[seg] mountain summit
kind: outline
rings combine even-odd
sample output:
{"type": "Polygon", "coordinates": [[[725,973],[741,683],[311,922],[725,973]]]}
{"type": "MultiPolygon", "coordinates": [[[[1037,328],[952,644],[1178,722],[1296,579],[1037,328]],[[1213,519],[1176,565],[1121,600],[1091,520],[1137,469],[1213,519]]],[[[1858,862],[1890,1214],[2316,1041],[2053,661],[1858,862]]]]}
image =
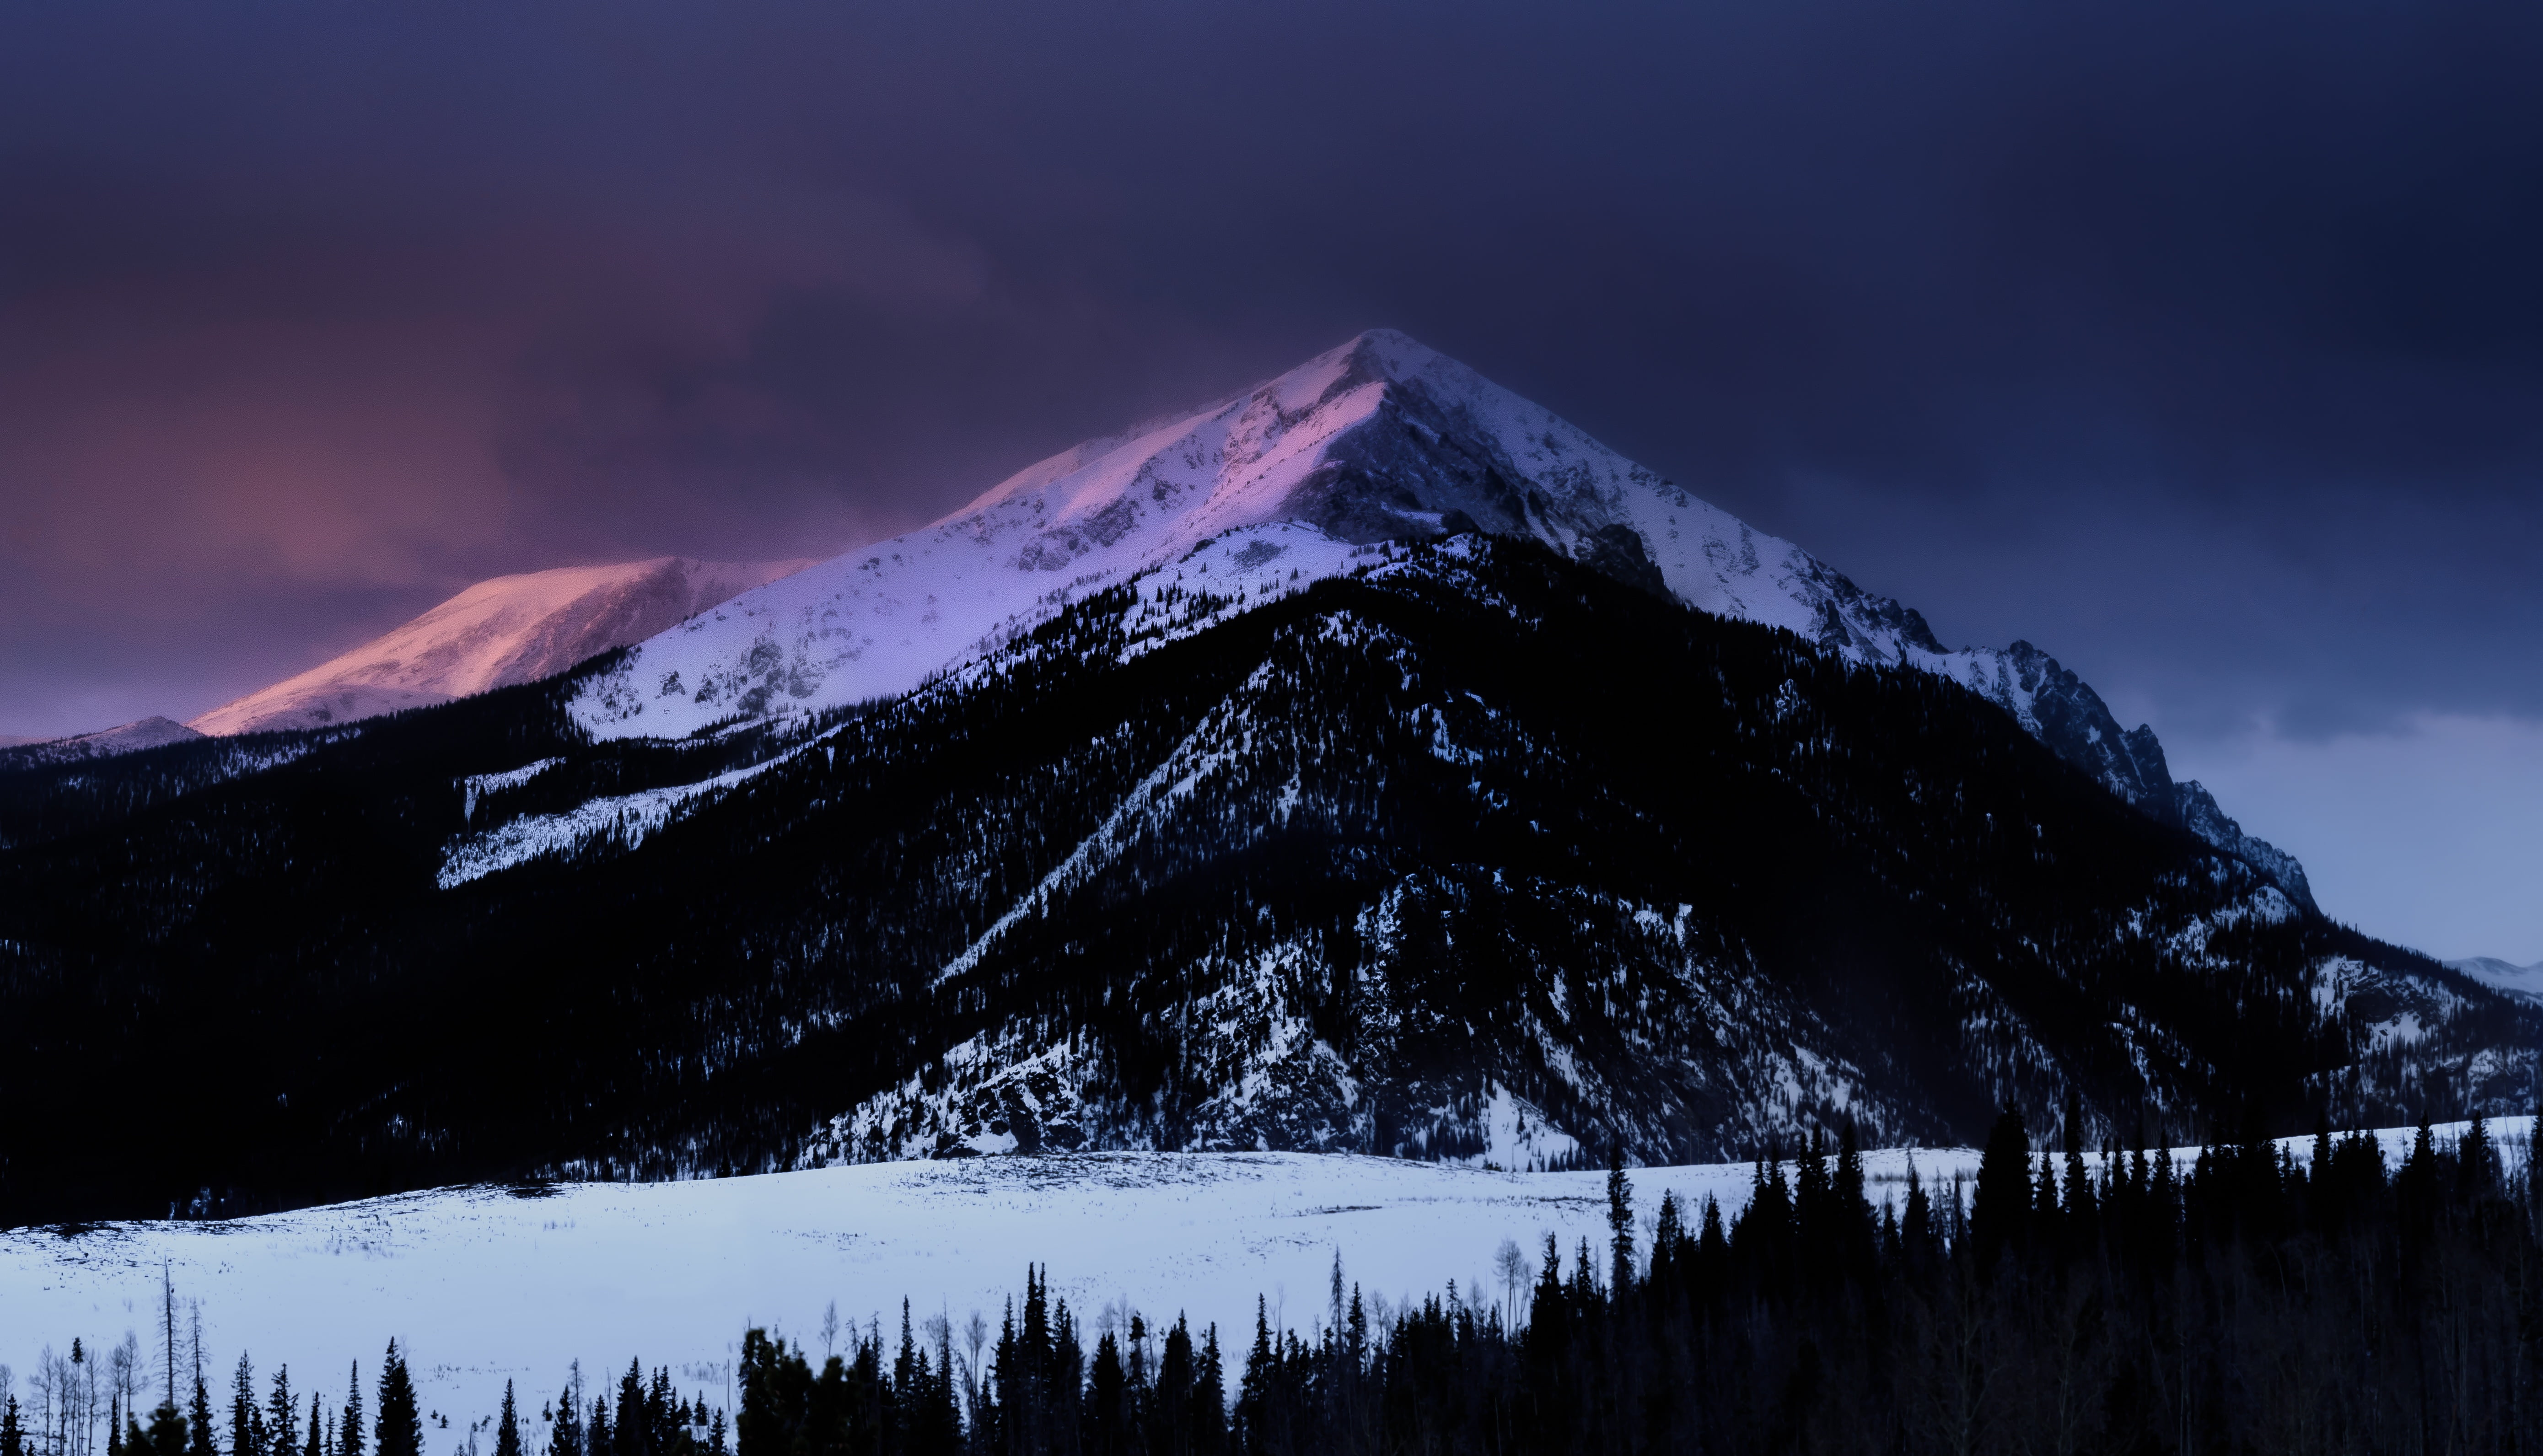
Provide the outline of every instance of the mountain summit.
{"type": "MultiPolygon", "coordinates": [[[[1302,524],[1343,543],[1421,539],[1471,531],[1533,539],[1621,580],[1717,615],[1783,629],[1860,663],[1908,666],[1951,678],[2004,708],[2033,735],[2132,805],[2246,862],[2309,910],[2314,901],[2295,859],[2241,830],[2196,784],[2175,786],[2152,728],[2123,729],[2094,689],[2034,645],[1945,649],[1916,610],[1865,590],[1797,545],[1761,532],[1612,450],[1562,419],[1398,332],[1376,329],[1252,389],[1123,435],[1088,441],[1025,469],[930,527],[809,567],[647,641],[581,690],[573,714],[595,737],[679,737],[715,725],[890,698],[1018,638],[1079,600],[1162,566],[1230,531],[1275,523],[1302,524]]],[[[1303,557],[1284,564],[1294,586],[1314,578],[1303,557]]]]}

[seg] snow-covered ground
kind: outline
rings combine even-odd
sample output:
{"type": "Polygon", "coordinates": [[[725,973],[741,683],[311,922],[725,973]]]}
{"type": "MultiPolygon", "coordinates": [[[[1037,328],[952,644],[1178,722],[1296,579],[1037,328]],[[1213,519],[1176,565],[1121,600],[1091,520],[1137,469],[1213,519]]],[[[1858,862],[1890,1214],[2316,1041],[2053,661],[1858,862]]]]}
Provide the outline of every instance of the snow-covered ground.
{"type": "MultiPolygon", "coordinates": [[[[1053,1288],[1091,1325],[1128,1312],[1216,1324],[1235,1351],[1249,1340],[1259,1292],[1278,1324],[1308,1332],[1325,1320],[1331,1267],[1390,1305],[1456,1284],[1471,1297],[1503,1298],[1494,1255],[1506,1238],[1535,1260],[1551,1232],[1569,1256],[1582,1238],[1605,1247],[1603,1173],[1510,1174],[1374,1158],[1294,1154],[1085,1154],[885,1164],[666,1185],[568,1185],[536,1197],[498,1188],[451,1188],[222,1223],[139,1223],[0,1232],[0,1359],[29,1372],[43,1346],[109,1348],[133,1331],[146,1354],[157,1349],[163,1260],[181,1302],[200,1301],[203,1365],[218,1395],[243,1349],[256,1360],[260,1386],[283,1362],[302,1391],[341,1392],[347,1360],[361,1359],[367,1385],[392,1335],[410,1351],[424,1407],[450,1418],[431,1432],[436,1454],[461,1447],[514,1379],[529,1412],[556,1395],[576,1359],[591,1381],[623,1372],[631,1358],[671,1367],[684,1389],[728,1407],[731,1359],[745,1327],[765,1325],[821,1351],[824,1313],[896,1336],[900,1300],[961,1330],[977,1310],[993,1332],[1030,1260],[1046,1264],[1053,1288]]],[[[1636,1205],[1647,1231],[1664,1189],[1694,1207],[1714,1196],[1730,1215],[1746,1202],[1752,1170],[1734,1164],[1633,1171],[1636,1205]]],[[[1932,1186],[1975,1175],[1972,1149],[1868,1154],[1874,1200],[1900,1196],[1910,1161],[1932,1186]]],[[[2499,1118],[2492,1131],[2521,1159],[2530,1119],[2499,1118]]],[[[2408,1151],[2410,1129],[2384,1133],[2389,1161],[2408,1151]]]]}

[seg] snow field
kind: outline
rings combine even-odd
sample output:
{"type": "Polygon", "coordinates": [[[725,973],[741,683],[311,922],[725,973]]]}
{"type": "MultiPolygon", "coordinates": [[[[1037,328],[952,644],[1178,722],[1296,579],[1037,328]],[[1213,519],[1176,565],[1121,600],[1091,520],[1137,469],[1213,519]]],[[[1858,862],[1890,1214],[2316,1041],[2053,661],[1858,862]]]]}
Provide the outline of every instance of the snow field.
{"type": "MultiPolygon", "coordinates": [[[[1334,1260],[1379,1313],[1456,1285],[1469,1300],[1500,1306],[1506,1293],[1494,1263],[1503,1239],[1517,1243],[1533,1269],[1551,1233],[1569,1264],[1581,1239],[1605,1262],[1604,1173],[1521,1174],[1336,1154],[1087,1154],[865,1165],[683,1184],[562,1184],[536,1197],[490,1186],[448,1188],[219,1223],[132,1223],[0,1232],[0,1360],[28,1372],[44,1346],[108,1348],[132,1331],[156,1370],[163,1260],[184,1311],[199,1302],[202,1365],[218,1404],[242,1349],[255,1360],[260,1388],[285,1363],[297,1388],[341,1405],[347,1361],[360,1359],[367,1388],[392,1335],[409,1353],[425,1411],[432,1453],[492,1449],[484,1427],[512,1379],[526,1417],[554,1398],[578,1360],[589,1385],[616,1378],[633,1358],[671,1368],[682,1391],[732,1409],[732,1362],[744,1329],[763,1325],[821,1353],[824,1312],[896,1338],[900,1301],[961,1331],[976,1310],[992,1333],[1035,1261],[1092,1335],[1135,1309],[1155,1324],[1185,1312],[1196,1330],[1215,1321],[1232,1363],[1250,1340],[1259,1293],[1276,1326],[1311,1334],[1326,1322],[1334,1260]]],[[[1730,1218],[1747,1201],[1753,1170],[1745,1163],[1630,1170],[1644,1247],[1664,1190],[1695,1213],[1712,1196],[1730,1218]]],[[[1902,1200],[1909,1165],[1932,1189],[1975,1179],[1975,1149],[1882,1150],[1865,1155],[1871,1201],[1902,1200]]],[[[2509,1167],[2521,1167],[2532,1137],[2530,1117],[2491,1120],[2509,1167]]],[[[2407,1154],[2413,1131],[2381,1131],[2388,1166],[2407,1154]]],[[[2301,1162],[2310,1141],[2285,1141],[2301,1162]]],[[[2450,1142],[2470,1124],[2437,1129],[2450,1142]]]]}

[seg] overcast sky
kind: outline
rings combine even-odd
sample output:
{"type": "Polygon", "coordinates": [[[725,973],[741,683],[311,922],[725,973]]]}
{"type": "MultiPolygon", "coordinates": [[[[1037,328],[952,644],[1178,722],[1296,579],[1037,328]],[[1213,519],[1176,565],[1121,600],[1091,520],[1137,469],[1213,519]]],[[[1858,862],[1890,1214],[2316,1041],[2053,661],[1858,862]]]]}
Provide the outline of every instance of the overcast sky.
{"type": "Polygon", "coordinates": [[[1367,326],[1401,327],[1926,615],[1949,642],[2037,641],[2163,734],[2177,770],[2306,860],[2333,914],[2443,955],[2543,955],[2543,8],[2521,3],[1787,0],[1624,7],[1344,4],[76,4],[38,0],[0,14],[0,734],[77,731],[156,712],[184,718],[371,637],[486,575],[669,553],[735,559],[826,554],[922,524],[1052,449],[1276,372],[1367,326]]]}

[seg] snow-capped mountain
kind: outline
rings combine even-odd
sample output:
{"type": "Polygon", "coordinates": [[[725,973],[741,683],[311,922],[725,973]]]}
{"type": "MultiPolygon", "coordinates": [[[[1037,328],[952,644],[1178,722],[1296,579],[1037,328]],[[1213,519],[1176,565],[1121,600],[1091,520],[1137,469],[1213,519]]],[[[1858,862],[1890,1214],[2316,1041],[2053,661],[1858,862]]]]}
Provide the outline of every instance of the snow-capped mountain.
{"type": "Polygon", "coordinates": [[[2534,1003],[2543,1004],[2543,960],[2529,965],[2519,966],[2496,958],[2478,957],[2444,962],[2448,967],[2498,991],[2534,1003]]]}
{"type": "Polygon", "coordinates": [[[105,729],[53,739],[31,739],[9,746],[0,746],[0,769],[61,764],[121,754],[200,738],[204,733],[165,718],[155,716],[105,729]]]}
{"type": "Polygon", "coordinates": [[[568,568],[498,577],[478,583],[395,630],[300,674],[216,708],[191,721],[192,729],[215,735],[311,728],[353,721],[552,676],[592,655],[654,636],[683,620],[806,566],[806,562],[721,563],[666,557],[615,565],[568,568]]]}
{"type": "Polygon", "coordinates": [[[2032,647],[1946,652],[1913,614],[1643,478],[1414,345],[1372,335],[1295,380],[1143,438],[1074,451],[945,526],[742,595],[629,652],[407,715],[0,776],[0,1104],[21,1111],[0,1182],[0,1219],[238,1211],[395,1188],[514,1176],[641,1178],[1057,1148],[1361,1151],[1450,1161],[1563,1165],[1614,1145],[1651,1161],[1727,1157],[1844,1120],[1872,1139],[1969,1139],[2007,1103],[2045,1112],[2072,1095],[2119,1136],[2324,1107],[2339,1121],[2405,1121],[2421,1108],[2530,1109],[2543,1009],[2328,920],[2195,784],[2173,785],[2151,733],[2121,733],[2093,689],[2032,647]],[[137,1161],[91,1129],[157,1119],[166,1154],[137,1161]]]}
{"type": "Polygon", "coordinates": [[[1344,543],[1425,538],[1471,530],[1533,538],[1621,579],[1716,614],[1788,630],[1855,661],[1912,666],[1954,679],[2000,705],[2058,754],[2154,818],[2193,829],[2312,904],[2295,861],[2224,819],[2202,791],[2177,792],[2152,729],[2124,730],[2092,688],[2033,645],[1947,650],[1913,608],[1868,592],[1795,544],[1764,534],[1604,446],[1569,422],[1399,333],[1375,330],[1253,389],[1124,436],[1089,441],[1024,470],[931,527],[816,565],[645,642],[580,693],[574,714],[594,735],[677,737],[713,725],[893,697],[1048,620],[1068,603],[1166,565],[1221,532],[1275,521],[1304,523],[1344,543]],[[2186,819],[2183,804],[2196,800],[2209,810],[2186,819]]]}

